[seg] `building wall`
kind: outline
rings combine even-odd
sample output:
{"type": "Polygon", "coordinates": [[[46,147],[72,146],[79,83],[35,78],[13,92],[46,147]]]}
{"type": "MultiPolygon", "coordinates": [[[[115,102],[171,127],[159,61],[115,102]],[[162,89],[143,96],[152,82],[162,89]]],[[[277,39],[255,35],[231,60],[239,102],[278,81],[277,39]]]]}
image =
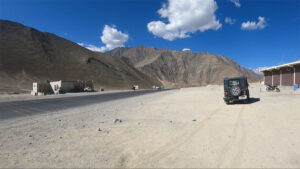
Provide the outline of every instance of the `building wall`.
{"type": "Polygon", "coordinates": [[[293,86],[294,76],[294,69],[291,67],[284,67],[286,68],[281,68],[282,72],[282,85],[285,86],[293,86]]]}
{"type": "Polygon", "coordinates": [[[42,93],[47,94],[52,93],[51,86],[50,87],[49,83],[41,82],[35,82],[34,81],[33,86],[32,94],[36,95],[38,93],[42,93]]]}
{"type": "Polygon", "coordinates": [[[273,70],[273,85],[275,86],[279,86],[280,84],[280,70],[273,70]]]}
{"type": "Polygon", "coordinates": [[[272,85],[272,72],[270,71],[264,71],[266,72],[262,72],[264,73],[265,81],[265,85],[272,85]]]}
{"type": "Polygon", "coordinates": [[[296,84],[300,85],[300,65],[295,65],[295,69],[296,71],[295,76],[296,74],[295,84],[296,84]]]}
{"type": "Polygon", "coordinates": [[[66,92],[71,92],[74,88],[75,86],[73,85],[77,82],[73,81],[62,81],[62,84],[61,89],[62,89],[66,92]]]}

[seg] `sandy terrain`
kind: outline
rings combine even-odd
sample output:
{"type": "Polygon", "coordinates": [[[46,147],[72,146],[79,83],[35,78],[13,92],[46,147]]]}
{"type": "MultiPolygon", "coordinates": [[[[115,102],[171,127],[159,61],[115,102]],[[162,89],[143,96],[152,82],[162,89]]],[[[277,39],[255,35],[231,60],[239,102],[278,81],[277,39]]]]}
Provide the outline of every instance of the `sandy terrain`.
{"type": "Polygon", "coordinates": [[[250,91],[251,96],[255,98],[251,104],[243,104],[227,105],[222,101],[223,91],[222,86],[211,86],[167,91],[120,100],[117,100],[75,109],[70,109],[59,112],[0,121],[0,167],[113,167],[127,167],[160,168],[167,167],[172,168],[176,167],[193,168],[213,167],[256,168],[300,168],[300,92],[294,93],[290,91],[285,91],[278,93],[261,92],[257,85],[252,85],[250,91]]]}

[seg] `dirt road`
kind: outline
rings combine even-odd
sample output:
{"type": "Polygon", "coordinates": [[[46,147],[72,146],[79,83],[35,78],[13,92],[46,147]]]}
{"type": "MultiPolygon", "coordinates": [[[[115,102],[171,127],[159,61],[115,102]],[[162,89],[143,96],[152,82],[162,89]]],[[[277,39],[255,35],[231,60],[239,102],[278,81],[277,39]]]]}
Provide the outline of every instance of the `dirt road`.
{"type": "Polygon", "coordinates": [[[251,104],[243,104],[225,105],[222,99],[223,91],[221,86],[213,86],[175,90],[113,101],[60,111],[55,113],[38,115],[19,119],[2,121],[0,125],[0,167],[109,167],[176,168],[228,167],[233,168],[300,168],[300,162],[300,106],[300,94],[291,92],[272,93],[260,92],[259,86],[251,85],[250,92],[252,99],[251,104]]]}

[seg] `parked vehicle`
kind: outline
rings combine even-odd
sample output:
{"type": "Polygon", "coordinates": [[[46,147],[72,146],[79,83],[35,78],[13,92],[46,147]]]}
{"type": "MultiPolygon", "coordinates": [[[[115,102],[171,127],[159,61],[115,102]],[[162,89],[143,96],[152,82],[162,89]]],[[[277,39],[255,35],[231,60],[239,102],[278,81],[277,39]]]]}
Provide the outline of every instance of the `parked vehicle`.
{"type": "Polygon", "coordinates": [[[277,86],[267,85],[266,87],[266,91],[270,92],[271,91],[281,92],[280,91],[280,90],[277,86]]]}
{"type": "Polygon", "coordinates": [[[139,86],[137,85],[133,85],[132,88],[132,90],[138,90],[139,88],[139,86]]]}
{"type": "Polygon", "coordinates": [[[238,101],[242,101],[246,104],[249,100],[250,95],[249,93],[248,86],[247,77],[235,77],[233,78],[225,78],[224,81],[224,98],[223,98],[226,104],[232,103],[238,101]]]}
{"type": "Polygon", "coordinates": [[[92,88],[90,87],[85,87],[84,90],[84,92],[93,92],[92,88]]]}

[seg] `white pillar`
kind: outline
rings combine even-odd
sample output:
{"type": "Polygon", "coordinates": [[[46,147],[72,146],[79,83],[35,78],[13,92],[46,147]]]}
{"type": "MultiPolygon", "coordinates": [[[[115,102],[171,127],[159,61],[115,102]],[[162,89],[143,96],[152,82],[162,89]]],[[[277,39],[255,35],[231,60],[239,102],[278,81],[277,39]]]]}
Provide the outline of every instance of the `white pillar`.
{"type": "Polygon", "coordinates": [[[296,83],[296,72],[295,74],[296,70],[295,65],[294,67],[294,86],[296,83]]]}
{"type": "Polygon", "coordinates": [[[272,72],[272,86],[274,86],[273,83],[273,70],[271,70],[272,72]]]}
{"type": "Polygon", "coordinates": [[[282,70],[280,68],[280,86],[282,86],[282,70]]]}

